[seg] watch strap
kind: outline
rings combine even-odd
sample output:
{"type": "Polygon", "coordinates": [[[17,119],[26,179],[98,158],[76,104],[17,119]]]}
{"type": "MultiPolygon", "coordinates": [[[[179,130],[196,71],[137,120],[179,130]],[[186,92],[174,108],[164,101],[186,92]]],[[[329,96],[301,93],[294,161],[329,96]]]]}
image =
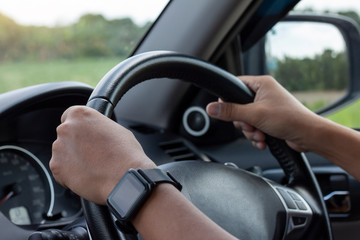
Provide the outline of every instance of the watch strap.
{"type": "Polygon", "coordinates": [[[115,223],[116,227],[124,234],[138,235],[136,234],[138,233],[137,231],[131,222],[127,221],[116,220],[115,223]]]}
{"type": "Polygon", "coordinates": [[[182,188],[182,186],[170,173],[158,168],[154,168],[152,169],[137,169],[138,173],[152,185],[153,188],[156,184],[163,183],[167,183],[171,184],[176,187],[180,192],[182,188]]]}

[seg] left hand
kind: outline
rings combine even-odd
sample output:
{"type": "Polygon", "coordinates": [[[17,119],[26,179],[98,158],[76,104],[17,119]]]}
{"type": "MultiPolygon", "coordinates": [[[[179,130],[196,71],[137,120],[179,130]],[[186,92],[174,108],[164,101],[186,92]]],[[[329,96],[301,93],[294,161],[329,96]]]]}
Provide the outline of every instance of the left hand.
{"type": "Polygon", "coordinates": [[[139,143],[131,132],[98,112],[90,108],[77,106],[78,107],[71,107],[64,112],[61,119],[62,124],[57,129],[58,138],[53,144],[52,153],[52,157],[50,161],[50,168],[56,180],[62,185],[69,188],[78,195],[99,204],[106,204],[106,200],[108,196],[117,183],[129,168],[155,168],[156,166],[146,155],[139,143]]]}

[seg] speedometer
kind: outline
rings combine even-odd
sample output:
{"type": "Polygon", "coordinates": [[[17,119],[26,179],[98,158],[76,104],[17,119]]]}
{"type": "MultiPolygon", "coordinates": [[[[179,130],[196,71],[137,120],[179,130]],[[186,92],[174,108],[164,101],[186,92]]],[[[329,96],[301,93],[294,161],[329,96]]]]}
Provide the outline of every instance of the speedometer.
{"type": "Polygon", "coordinates": [[[44,222],[44,216],[51,216],[54,205],[54,187],[49,173],[43,164],[37,157],[27,150],[17,146],[8,145],[0,147],[0,211],[14,223],[20,225],[40,224],[44,222]]]}

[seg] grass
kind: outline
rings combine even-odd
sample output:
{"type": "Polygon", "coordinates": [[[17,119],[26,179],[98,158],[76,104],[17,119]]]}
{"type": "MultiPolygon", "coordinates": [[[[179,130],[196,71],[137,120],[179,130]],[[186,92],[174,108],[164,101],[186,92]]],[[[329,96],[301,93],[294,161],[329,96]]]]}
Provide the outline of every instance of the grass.
{"type": "MultiPolygon", "coordinates": [[[[117,64],[123,60],[119,58],[98,58],[96,59],[59,60],[55,60],[44,62],[33,62],[29,61],[10,63],[0,63],[0,93],[24,87],[42,83],[65,81],[77,81],[86,83],[94,87],[108,71],[117,64]]],[[[360,107],[360,101],[358,101],[327,117],[332,120],[346,126],[356,128],[360,128],[360,114],[358,114],[360,107]]],[[[310,106],[316,109],[320,106],[310,106]]]]}
{"type": "MultiPolygon", "coordinates": [[[[319,110],[323,107],[327,106],[327,105],[336,101],[342,97],[345,93],[345,91],[333,91],[312,91],[294,92],[291,93],[298,99],[308,108],[313,111],[319,110]]],[[[326,118],[343,125],[348,127],[355,128],[360,128],[360,114],[358,114],[360,109],[360,99],[336,112],[326,116],[326,118]]]]}
{"type": "Polygon", "coordinates": [[[342,109],[326,117],[329,119],[333,121],[341,124],[348,127],[360,129],[360,116],[359,112],[360,108],[360,100],[358,100],[353,103],[342,109]]]}
{"type": "MultiPolygon", "coordinates": [[[[333,121],[345,126],[359,129],[360,127],[360,115],[358,114],[360,107],[360,101],[357,101],[336,112],[326,116],[325,117],[333,121]]],[[[328,104],[323,101],[317,101],[312,104],[304,104],[306,107],[312,110],[317,110],[327,105],[328,104]]]]}
{"type": "Polygon", "coordinates": [[[43,83],[65,81],[77,81],[86,83],[94,87],[108,71],[123,59],[117,58],[98,58],[96,59],[59,60],[53,60],[45,62],[35,62],[27,61],[23,62],[5,63],[0,63],[0,93],[24,87],[43,83]]]}

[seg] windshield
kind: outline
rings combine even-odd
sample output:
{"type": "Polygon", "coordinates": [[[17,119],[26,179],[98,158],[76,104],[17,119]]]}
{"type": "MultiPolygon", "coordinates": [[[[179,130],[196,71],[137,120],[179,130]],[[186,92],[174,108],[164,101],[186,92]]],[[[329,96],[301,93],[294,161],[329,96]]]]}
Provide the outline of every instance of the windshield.
{"type": "Polygon", "coordinates": [[[165,6],[169,0],[133,0],[129,1],[121,0],[103,0],[99,1],[77,0],[64,0],[60,1],[50,0],[12,0],[0,2],[0,93],[23,87],[47,82],[70,81],[80,81],[95,86],[108,70],[130,55],[138,43],[165,6]]]}

